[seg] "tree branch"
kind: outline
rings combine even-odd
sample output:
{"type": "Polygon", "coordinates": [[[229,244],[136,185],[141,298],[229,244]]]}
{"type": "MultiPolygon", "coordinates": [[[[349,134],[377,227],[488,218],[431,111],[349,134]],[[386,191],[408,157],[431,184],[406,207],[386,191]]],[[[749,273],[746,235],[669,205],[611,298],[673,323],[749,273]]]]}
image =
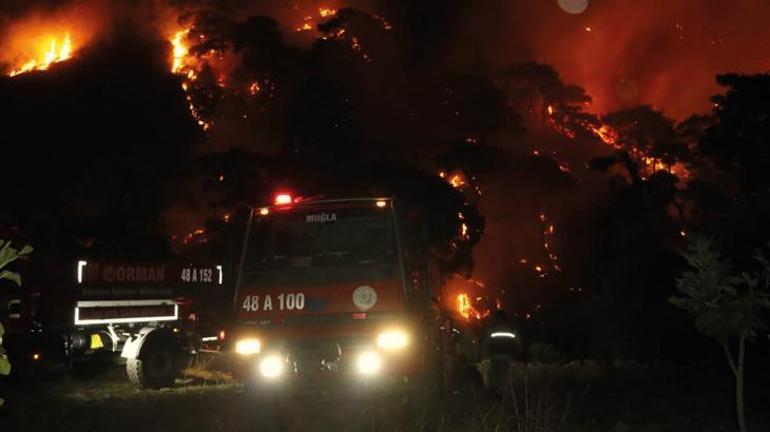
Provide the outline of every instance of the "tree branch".
{"type": "Polygon", "coordinates": [[[720,340],[719,343],[722,347],[724,351],[728,361],[731,369],[737,379],[738,371],[733,358],[730,350],[728,340],[720,340]]]}

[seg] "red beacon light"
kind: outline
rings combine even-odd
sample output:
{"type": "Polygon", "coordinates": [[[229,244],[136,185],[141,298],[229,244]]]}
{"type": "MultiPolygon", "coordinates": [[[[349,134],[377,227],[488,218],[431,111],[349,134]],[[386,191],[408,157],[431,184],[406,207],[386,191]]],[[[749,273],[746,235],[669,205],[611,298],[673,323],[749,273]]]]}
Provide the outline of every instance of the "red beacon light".
{"type": "Polygon", "coordinates": [[[274,200],[274,204],[277,205],[284,205],[291,204],[293,201],[293,197],[288,193],[279,193],[275,195],[274,200]]]}

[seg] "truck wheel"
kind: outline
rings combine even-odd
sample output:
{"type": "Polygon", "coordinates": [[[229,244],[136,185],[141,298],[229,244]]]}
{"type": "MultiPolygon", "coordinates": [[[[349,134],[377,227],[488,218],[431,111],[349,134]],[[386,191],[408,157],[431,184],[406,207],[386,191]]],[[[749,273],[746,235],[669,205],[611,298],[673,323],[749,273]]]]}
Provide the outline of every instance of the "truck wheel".
{"type": "Polygon", "coordinates": [[[176,351],[172,346],[164,346],[160,344],[153,344],[148,346],[142,347],[140,358],[127,359],[126,366],[127,374],[131,383],[140,388],[148,388],[155,389],[172,386],[176,377],[180,374],[179,361],[176,351]]]}

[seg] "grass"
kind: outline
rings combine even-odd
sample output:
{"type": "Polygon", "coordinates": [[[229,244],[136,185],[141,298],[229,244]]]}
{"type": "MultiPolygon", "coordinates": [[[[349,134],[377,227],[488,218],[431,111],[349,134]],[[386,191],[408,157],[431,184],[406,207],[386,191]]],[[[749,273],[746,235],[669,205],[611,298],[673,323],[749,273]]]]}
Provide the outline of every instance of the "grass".
{"type": "MultiPolygon", "coordinates": [[[[601,366],[593,361],[561,364],[514,364],[502,394],[496,397],[484,391],[477,376],[463,380],[458,392],[429,411],[399,418],[400,400],[390,397],[361,400],[353,398],[324,401],[309,399],[293,401],[285,409],[287,431],[325,431],[342,432],[403,430],[409,432],[437,431],[444,432],[490,431],[495,432],[597,432],[651,432],[686,431],[725,432],[733,430],[731,395],[697,369],[663,368],[627,363],[601,366]]],[[[139,391],[128,383],[121,369],[114,368],[102,373],[71,374],[39,378],[11,388],[11,417],[0,418],[0,430],[23,431],[103,431],[107,432],[240,431],[260,430],[260,421],[251,414],[255,409],[244,396],[242,388],[228,377],[211,372],[208,363],[195,363],[188,368],[188,377],[171,390],[139,391]]],[[[764,387],[750,399],[749,416],[755,431],[770,430],[770,421],[763,402],[768,400],[764,387]]]]}

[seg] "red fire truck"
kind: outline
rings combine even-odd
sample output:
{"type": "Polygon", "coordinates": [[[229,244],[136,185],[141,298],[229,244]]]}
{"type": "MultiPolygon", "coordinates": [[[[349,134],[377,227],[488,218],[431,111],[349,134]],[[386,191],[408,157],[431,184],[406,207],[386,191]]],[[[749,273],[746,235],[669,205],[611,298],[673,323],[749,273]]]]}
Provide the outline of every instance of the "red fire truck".
{"type": "Polygon", "coordinates": [[[77,297],[73,312],[73,330],[69,337],[69,349],[73,355],[90,354],[97,350],[118,353],[125,360],[127,374],[132,383],[142,388],[156,388],[170,386],[178,375],[186,359],[206,345],[223,338],[206,319],[216,311],[217,299],[225,298],[223,265],[214,264],[199,264],[179,262],[118,262],[80,260],[77,266],[77,297]]]}
{"type": "Polygon", "coordinates": [[[38,260],[34,256],[19,269],[25,281],[22,287],[2,291],[0,317],[8,331],[4,342],[13,365],[14,376],[68,364],[95,362],[119,355],[125,362],[128,378],[139,387],[156,388],[172,385],[185,361],[203,348],[216,348],[222,337],[213,321],[221,322],[224,318],[215,316],[218,311],[229,312],[229,297],[231,293],[225,292],[223,266],[215,264],[199,265],[182,261],[178,262],[165,261],[147,262],[80,260],[68,269],[59,268],[57,264],[38,260]]]}
{"type": "Polygon", "coordinates": [[[405,394],[426,395],[439,391],[449,374],[453,354],[448,347],[446,317],[438,299],[441,279],[438,271],[418,245],[407,217],[394,198],[312,199],[293,198],[290,194],[278,194],[272,206],[252,209],[238,273],[234,301],[238,324],[233,330],[232,349],[239,365],[238,372],[256,394],[269,396],[335,390],[367,391],[384,388],[406,390],[405,394]]]}

